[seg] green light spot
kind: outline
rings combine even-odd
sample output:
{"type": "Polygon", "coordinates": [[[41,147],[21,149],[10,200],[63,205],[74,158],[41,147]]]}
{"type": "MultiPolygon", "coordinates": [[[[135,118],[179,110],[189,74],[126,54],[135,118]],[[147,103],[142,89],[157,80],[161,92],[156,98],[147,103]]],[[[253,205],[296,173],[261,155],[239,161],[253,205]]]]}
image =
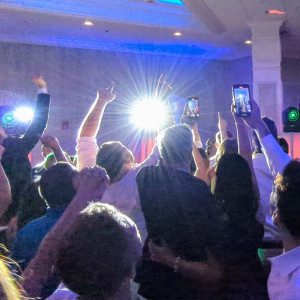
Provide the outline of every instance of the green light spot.
{"type": "Polygon", "coordinates": [[[291,122],[296,122],[299,118],[299,111],[297,110],[291,110],[288,114],[288,120],[291,122]]]}

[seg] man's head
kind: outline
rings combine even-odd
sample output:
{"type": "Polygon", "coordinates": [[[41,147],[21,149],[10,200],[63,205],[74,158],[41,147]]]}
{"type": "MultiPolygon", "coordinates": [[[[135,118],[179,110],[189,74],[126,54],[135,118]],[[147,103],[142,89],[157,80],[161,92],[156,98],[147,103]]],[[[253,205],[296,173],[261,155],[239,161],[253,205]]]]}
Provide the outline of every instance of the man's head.
{"type": "Polygon", "coordinates": [[[165,166],[170,166],[170,167],[178,165],[184,165],[189,169],[190,164],[192,156],[193,140],[193,135],[191,129],[186,125],[176,125],[166,129],[162,131],[158,137],[158,147],[160,155],[162,162],[165,166]]]}
{"type": "Polygon", "coordinates": [[[281,147],[282,148],[284,152],[288,154],[289,152],[289,145],[285,138],[284,138],[280,136],[278,136],[278,142],[281,147]]]}
{"type": "Polygon", "coordinates": [[[136,262],[141,253],[141,246],[136,227],[134,223],[129,218],[118,211],[112,206],[107,204],[98,203],[90,203],[87,208],[83,210],[69,231],[64,238],[57,255],[55,266],[60,277],[67,287],[84,298],[89,299],[107,299],[114,296],[125,279],[129,279],[133,277],[133,270],[136,262]]]}
{"type": "Polygon", "coordinates": [[[208,157],[212,157],[216,154],[217,150],[216,146],[216,142],[215,138],[209,138],[206,142],[206,153],[208,157]]]}
{"type": "Polygon", "coordinates": [[[275,192],[273,192],[273,201],[276,208],[272,216],[273,222],[284,230],[288,232],[293,238],[300,240],[300,161],[291,161],[285,168],[283,172],[282,176],[277,176],[277,179],[275,181],[275,192]]]}
{"type": "Polygon", "coordinates": [[[74,179],[77,173],[77,172],[72,166],[67,163],[63,162],[59,162],[44,172],[40,180],[39,184],[40,184],[39,188],[41,196],[47,203],[51,207],[67,207],[71,200],[75,197],[76,191],[74,187],[74,179]]]}
{"type": "Polygon", "coordinates": [[[131,151],[126,148],[122,143],[114,141],[102,144],[98,152],[96,160],[96,164],[104,168],[106,171],[109,177],[112,182],[116,182],[133,167],[134,157],[131,151]]]}
{"type": "MultiPolygon", "coordinates": [[[[278,135],[276,126],[274,122],[270,119],[264,116],[264,117],[261,118],[263,121],[267,126],[269,130],[273,136],[276,140],[277,142],[278,138],[278,135]]],[[[252,136],[252,140],[254,148],[255,148],[256,152],[261,152],[261,145],[255,131],[253,129],[252,136]]]]}

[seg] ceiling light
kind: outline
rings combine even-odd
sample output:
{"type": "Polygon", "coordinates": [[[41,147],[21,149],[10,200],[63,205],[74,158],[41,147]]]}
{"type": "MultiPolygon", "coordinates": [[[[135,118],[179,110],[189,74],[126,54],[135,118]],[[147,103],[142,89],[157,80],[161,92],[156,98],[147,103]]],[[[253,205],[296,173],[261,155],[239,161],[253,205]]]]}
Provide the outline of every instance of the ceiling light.
{"type": "Polygon", "coordinates": [[[86,20],[84,23],[85,26],[93,26],[94,25],[93,22],[86,20]]]}
{"type": "Polygon", "coordinates": [[[181,36],[183,34],[180,32],[176,32],[175,31],[174,36],[181,36]]]}
{"type": "Polygon", "coordinates": [[[266,11],[266,13],[270,14],[274,14],[283,15],[287,13],[285,11],[275,10],[270,10],[266,11]]]}
{"type": "Polygon", "coordinates": [[[252,42],[251,40],[246,40],[244,43],[249,45],[253,43],[252,42]]]}

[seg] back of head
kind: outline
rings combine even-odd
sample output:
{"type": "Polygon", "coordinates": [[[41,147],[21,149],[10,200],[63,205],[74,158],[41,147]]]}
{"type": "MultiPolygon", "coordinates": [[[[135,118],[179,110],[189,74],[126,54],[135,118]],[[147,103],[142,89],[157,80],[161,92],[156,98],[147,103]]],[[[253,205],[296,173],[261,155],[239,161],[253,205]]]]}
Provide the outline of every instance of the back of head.
{"type": "Polygon", "coordinates": [[[284,224],[292,236],[300,240],[300,161],[291,161],[285,168],[282,175],[275,181],[276,185],[276,192],[275,203],[279,211],[280,217],[280,222],[284,224]]]}
{"type": "Polygon", "coordinates": [[[39,182],[40,186],[40,193],[42,197],[47,203],[51,207],[66,207],[71,201],[75,197],[76,191],[73,184],[73,180],[74,176],[77,172],[70,164],[63,162],[59,162],[44,172],[39,182]]]}
{"type": "MultiPolygon", "coordinates": [[[[277,129],[275,123],[275,122],[268,118],[264,116],[265,117],[262,117],[263,122],[266,124],[269,130],[275,139],[276,140],[278,140],[278,134],[277,129]]],[[[252,138],[253,142],[256,152],[261,152],[261,146],[258,138],[255,131],[253,130],[252,134],[252,138]]]]}
{"type": "Polygon", "coordinates": [[[99,203],[91,203],[80,215],[65,237],[59,249],[55,265],[59,275],[68,288],[74,292],[88,299],[107,299],[115,295],[124,280],[132,277],[134,266],[139,255],[137,232],[136,227],[132,221],[127,217],[119,212],[111,205],[99,203]]]}
{"type": "Polygon", "coordinates": [[[215,196],[218,203],[222,209],[226,211],[229,216],[234,217],[244,215],[254,216],[257,209],[256,199],[254,195],[252,181],[252,176],[251,171],[247,162],[244,158],[237,154],[232,153],[230,154],[224,154],[221,158],[217,166],[216,175],[217,179],[216,181],[215,196]]]}
{"type": "Polygon", "coordinates": [[[282,148],[284,152],[288,154],[289,152],[289,145],[285,138],[284,138],[280,136],[278,136],[278,142],[281,147],[282,148]]]}
{"type": "Polygon", "coordinates": [[[238,151],[238,147],[237,140],[235,139],[228,138],[223,141],[219,147],[218,152],[218,159],[219,159],[225,154],[236,153],[237,155],[238,151]]]}
{"type": "Polygon", "coordinates": [[[174,125],[162,131],[158,137],[158,147],[161,159],[166,165],[171,166],[175,164],[181,164],[183,163],[189,165],[192,157],[193,135],[191,129],[186,125],[174,125]]]}
{"type": "Polygon", "coordinates": [[[102,144],[98,152],[96,160],[96,164],[104,168],[106,171],[111,181],[115,181],[119,174],[123,166],[130,161],[134,161],[134,158],[132,154],[122,143],[113,141],[102,144]]]}

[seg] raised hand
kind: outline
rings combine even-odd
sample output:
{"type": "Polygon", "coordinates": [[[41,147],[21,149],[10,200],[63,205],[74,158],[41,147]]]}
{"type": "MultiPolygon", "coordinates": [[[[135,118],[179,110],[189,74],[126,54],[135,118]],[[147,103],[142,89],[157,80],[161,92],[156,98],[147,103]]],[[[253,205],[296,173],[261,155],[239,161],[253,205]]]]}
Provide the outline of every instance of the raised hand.
{"type": "Polygon", "coordinates": [[[115,84],[113,81],[110,86],[103,90],[98,90],[97,93],[97,97],[98,101],[102,102],[103,103],[107,103],[111,102],[116,98],[116,94],[114,93],[113,92],[115,84]]]}
{"type": "Polygon", "coordinates": [[[43,76],[39,75],[41,76],[35,77],[32,78],[32,82],[36,84],[38,87],[39,88],[46,88],[47,86],[46,81],[44,80],[43,76]]]}
{"type": "Polygon", "coordinates": [[[223,130],[221,129],[226,129],[227,127],[227,121],[224,119],[222,117],[220,112],[218,112],[218,127],[221,132],[223,130]]]}
{"type": "Polygon", "coordinates": [[[155,91],[155,95],[156,99],[158,99],[162,97],[167,97],[172,90],[173,88],[170,84],[165,81],[163,77],[164,77],[164,74],[161,74],[157,84],[156,90],[155,91]]]}
{"type": "MultiPolygon", "coordinates": [[[[93,200],[101,199],[102,196],[107,186],[109,178],[106,172],[103,168],[96,166],[95,166],[91,168],[86,168],[79,172],[79,175],[77,179],[78,192],[82,192],[83,194],[87,194],[91,195],[92,194],[95,199],[93,200]]],[[[89,199],[92,200],[94,199],[89,199]]]]}
{"type": "Polygon", "coordinates": [[[252,99],[250,101],[252,110],[251,113],[251,115],[243,117],[242,118],[247,125],[253,129],[257,129],[261,124],[263,122],[261,118],[261,114],[260,109],[257,103],[252,99]]]}
{"type": "Polygon", "coordinates": [[[46,147],[53,149],[51,150],[55,149],[59,149],[60,147],[59,143],[56,137],[48,135],[43,135],[45,136],[40,137],[40,140],[42,144],[46,147]]]}

